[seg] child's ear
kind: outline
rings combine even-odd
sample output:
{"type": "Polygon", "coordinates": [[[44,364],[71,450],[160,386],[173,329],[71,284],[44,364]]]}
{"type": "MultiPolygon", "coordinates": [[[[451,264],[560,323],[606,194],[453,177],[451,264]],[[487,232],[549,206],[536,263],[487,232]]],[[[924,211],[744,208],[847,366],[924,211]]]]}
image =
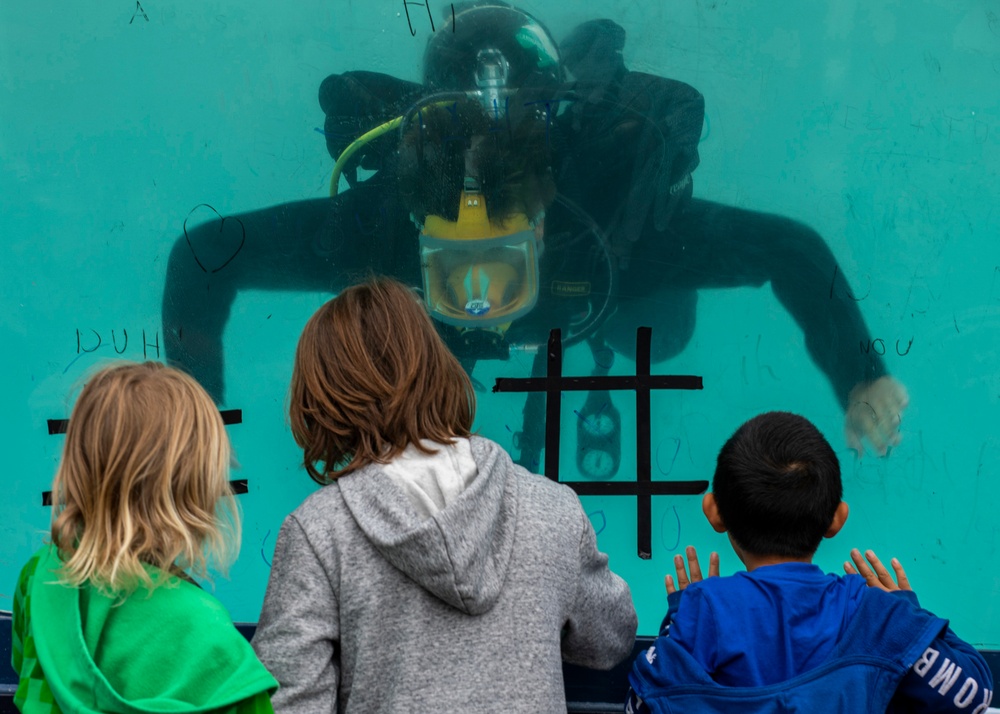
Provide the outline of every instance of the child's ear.
{"type": "Polygon", "coordinates": [[[844,525],[849,515],[849,505],[845,502],[841,501],[836,510],[830,526],[825,534],[824,538],[832,538],[839,532],[844,525]]]}
{"type": "Polygon", "coordinates": [[[708,521],[715,531],[719,533],[724,533],[727,529],[719,513],[716,501],[713,493],[708,492],[703,495],[702,508],[704,513],[708,521]]]}

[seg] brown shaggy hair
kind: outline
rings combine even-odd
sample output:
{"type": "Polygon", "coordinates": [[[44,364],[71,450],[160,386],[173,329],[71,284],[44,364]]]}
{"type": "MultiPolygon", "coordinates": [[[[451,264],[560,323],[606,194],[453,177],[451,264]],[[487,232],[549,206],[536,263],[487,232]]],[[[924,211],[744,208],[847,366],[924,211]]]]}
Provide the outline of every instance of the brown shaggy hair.
{"type": "Polygon", "coordinates": [[[146,566],[154,566],[167,573],[207,575],[209,563],[224,571],[239,550],[240,524],[238,509],[229,487],[230,445],[219,411],[204,389],[190,376],[156,362],[135,363],[125,362],[101,369],[88,380],[71,413],[61,461],[52,486],[55,509],[50,533],[64,563],[59,578],[75,586],[88,582],[105,592],[128,594],[141,584],[151,589],[170,580],[151,576],[146,566]]]}
{"type": "Polygon", "coordinates": [[[293,436],[304,452],[304,466],[313,480],[323,485],[372,463],[388,463],[412,443],[427,454],[432,452],[419,444],[422,438],[445,444],[469,435],[475,412],[475,396],[468,376],[440,338],[417,295],[405,285],[388,278],[375,278],[348,288],[320,308],[309,320],[298,342],[290,391],[289,414],[293,436]]]}

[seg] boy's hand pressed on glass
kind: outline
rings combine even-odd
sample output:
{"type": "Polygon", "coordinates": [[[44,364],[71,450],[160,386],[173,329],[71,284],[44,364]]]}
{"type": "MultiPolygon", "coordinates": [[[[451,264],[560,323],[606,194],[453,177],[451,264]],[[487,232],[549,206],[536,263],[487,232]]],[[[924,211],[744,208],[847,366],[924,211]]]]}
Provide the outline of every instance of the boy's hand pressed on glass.
{"type": "MultiPolygon", "coordinates": [[[[676,572],[676,586],[673,576],[665,575],[665,586],[668,595],[680,590],[684,590],[689,584],[701,581],[703,577],[696,551],[693,546],[687,546],[686,552],[688,566],[685,566],[685,557],[679,554],[674,556],[674,564],[676,572]],[[690,569],[690,578],[687,574],[690,569]]],[[[719,576],[719,554],[713,551],[710,555],[708,577],[719,576]]]]}
{"type": "Polygon", "coordinates": [[[864,555],[857,549],[852,549],[851,554],[853,565],[845,560],[844,569],[849,574],[859,574],[865,579],[868,586],[878,588],[885,591],[906,590],[912,590],[905,572],[900,562],[895,558],[891,558],[891,565],[895,574],[895,580],[872,550],[867,550],[864,555]]]}

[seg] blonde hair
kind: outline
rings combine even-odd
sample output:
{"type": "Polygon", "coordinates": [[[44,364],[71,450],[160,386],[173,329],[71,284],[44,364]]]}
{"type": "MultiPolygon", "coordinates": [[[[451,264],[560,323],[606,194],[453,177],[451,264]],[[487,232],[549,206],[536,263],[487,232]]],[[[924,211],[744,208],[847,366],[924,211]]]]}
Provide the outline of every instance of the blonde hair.
{"type": "Polygon", "coordinates": [[[228,482],[231,448],[221,417],[211,398],[192,377],[156,362],[114,364],[99,371],[89,379],[76,402],[69,423],[61,462],[53,483],[54,512],[51,533],[64,564],[59,577],[74,586],[89,582],[103,591],[129,593],[140,585],[153,588],[169,578],[151,578],[144,565],[154,566],[165,572],[189,571],[196,576],[207,576],[209,565],[223,572],[239,552],[240,516],[228,482]]]}
{"type": "Polygon", "coordinates": [[[411,289],[389,278],[375,278],[347,289],[321,307],[309,320],[298,342],[290,390],[289,413],[292,432],[297,444],[304,449],[304,466],[313,480],[322,485],[374,462],[387,464],[410,444],[425,452],[430,451],[419,444],[422,438],[445,444],[469,435],[475,412],[475,396],[468,376],[440,338],[425,309],[411,289]]]}

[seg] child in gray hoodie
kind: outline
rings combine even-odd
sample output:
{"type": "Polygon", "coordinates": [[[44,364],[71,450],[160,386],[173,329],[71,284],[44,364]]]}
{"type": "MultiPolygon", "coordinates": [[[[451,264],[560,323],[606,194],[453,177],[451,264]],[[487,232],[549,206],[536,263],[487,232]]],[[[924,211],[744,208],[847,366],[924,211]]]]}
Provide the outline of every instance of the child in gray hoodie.
{"type": "Polygon", "coordinates": [[[349,288],[319,309],[308,323],[298,343],[290,396],[290,421],[309,476],[324,486],[285,519],[278,538],[263,609],[252,645],[282,686],[272,699],[277,712],[566,711],[561,661],[608,670],[631,653],[638,623],[627,584],[609,570],[607,556],[598,550],[592,526],[573,490],[516,466],[498,444],[470,433],[476,403],[469,378],[443,343],[415,293],[397,281],[378,279],[349,288]]]}

